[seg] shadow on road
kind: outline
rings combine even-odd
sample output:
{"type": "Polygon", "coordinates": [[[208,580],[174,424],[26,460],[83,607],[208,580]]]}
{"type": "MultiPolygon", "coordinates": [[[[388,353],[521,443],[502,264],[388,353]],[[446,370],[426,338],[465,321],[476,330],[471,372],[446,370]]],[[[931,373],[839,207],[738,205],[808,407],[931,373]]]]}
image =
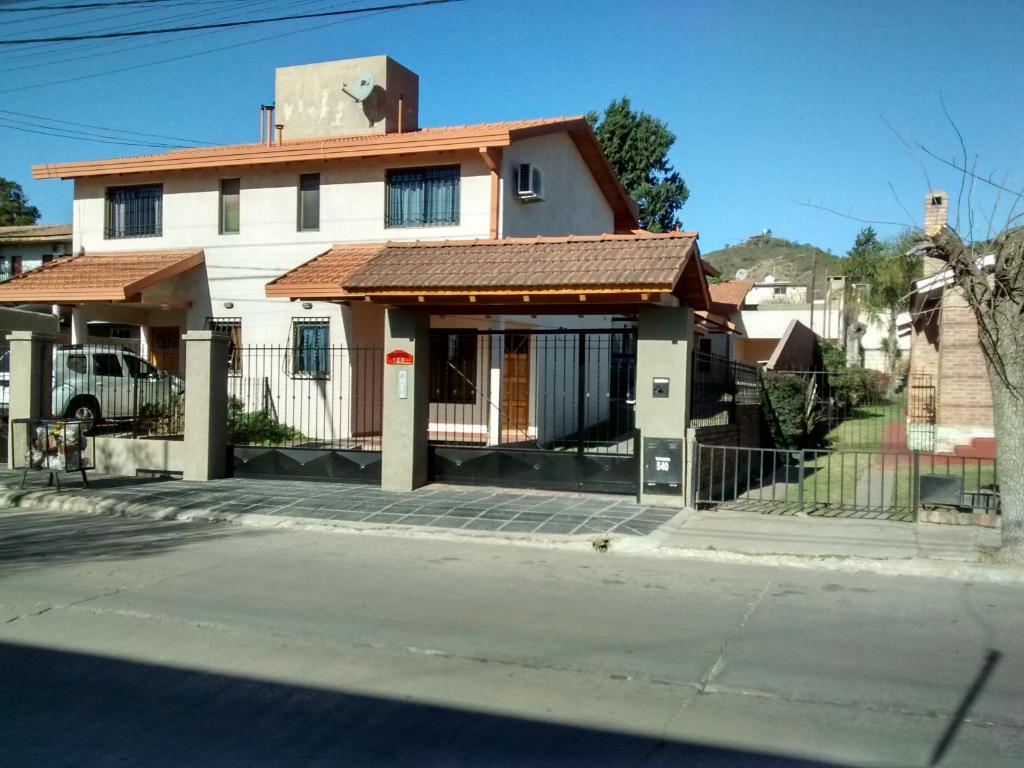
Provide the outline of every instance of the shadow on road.
{"type": "Polygon", "coordinates": [[[0,574],[37,567],[85,561],[150,556],[196,543],[231,536],[265,535],[272,532],[255,529],[244,529],[192,522],[176,522],[67,513],[11,511],[0,513],[0,574]]]}
{"type": "Polygon", "coordinates": [[[740,766],[809,766],[823,763],[684,742],[673,742],[602,730],[223,675],[0,642],[0,738],[8,765],[277,766],[308,765],[525,766],[549,765],[740,766]]]}

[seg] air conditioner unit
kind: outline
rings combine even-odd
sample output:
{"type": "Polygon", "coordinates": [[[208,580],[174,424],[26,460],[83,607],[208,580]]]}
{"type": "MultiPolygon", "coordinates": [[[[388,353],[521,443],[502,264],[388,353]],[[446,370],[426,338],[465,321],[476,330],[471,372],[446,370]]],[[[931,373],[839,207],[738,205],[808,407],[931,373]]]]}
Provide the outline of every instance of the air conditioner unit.
{"type": "Polygon", "coordinates": [[[516,195],[521,202],[543,202],[543,175],[540,169],[530,163],[520,163],[516,172],[515,185],[516,195]]]}

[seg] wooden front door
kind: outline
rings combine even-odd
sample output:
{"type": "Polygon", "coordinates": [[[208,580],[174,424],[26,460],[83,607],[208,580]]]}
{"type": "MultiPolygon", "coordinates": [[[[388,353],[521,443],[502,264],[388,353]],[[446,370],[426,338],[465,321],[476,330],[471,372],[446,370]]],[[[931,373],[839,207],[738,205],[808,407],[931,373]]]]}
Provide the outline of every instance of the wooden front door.
{"type": "Polygon", "coordinates": [[[504,351],[502,397],[503,429],[510,434],[509,439],[525,439],[529,425],[530,377],[530,337],[524,334],[506,333],[504,339],[504,351]]]}
{"type": "Polygon", "coordinates": [[[149,334],[150,357],[152,364],[161,369],[176,375],[180,374],[180,341],[182,330],[177,327],[155,327],[150,329],[149,334]]]}

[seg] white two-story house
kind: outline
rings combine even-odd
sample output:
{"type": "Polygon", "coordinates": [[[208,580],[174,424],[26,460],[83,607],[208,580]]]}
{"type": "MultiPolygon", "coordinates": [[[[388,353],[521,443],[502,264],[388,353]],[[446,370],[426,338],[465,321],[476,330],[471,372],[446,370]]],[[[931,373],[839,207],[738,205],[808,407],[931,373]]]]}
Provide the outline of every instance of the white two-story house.
{"type": "MultiPolygon", "coordinates": [[[[583,117],[522,120],[464,126],[422,127],[418,125],[419,77],[383,56],[277,69],[274,107],[261,107],[260,140],[247,144],[186,149],[157,154],[33,166],[34,178],[74,180],[73,257],[0,285],[0,300],[58,304],[73,307],[73,342],[87,339],[89,322],[129,323],[141,327],[142,351],[158,368],[181,369],[180,337],[185,330],[215,327],[230,333],[235,348],[265,345],[294,350],[293,372],[325,365],[317,349],[379,347],[383,338],[383,309],[379,304],[276,293],[267,285],[332,249],[389,242],[482,240],[635,232],[638,225],[635,205],[624,191],[583,117]]],[[[471,314],[433,318],[434,325],[491,328],[523,326],[565,327],[565,317],[546,317],[533,311],[519,315],[471,314]]],[[[612,327],[612,315],[591,314],[573,319],[572,326],[612,327]]],[[[474,370],[480,378],[479,397],[486,398],[488,362],[481,360],[474,370]]]]}

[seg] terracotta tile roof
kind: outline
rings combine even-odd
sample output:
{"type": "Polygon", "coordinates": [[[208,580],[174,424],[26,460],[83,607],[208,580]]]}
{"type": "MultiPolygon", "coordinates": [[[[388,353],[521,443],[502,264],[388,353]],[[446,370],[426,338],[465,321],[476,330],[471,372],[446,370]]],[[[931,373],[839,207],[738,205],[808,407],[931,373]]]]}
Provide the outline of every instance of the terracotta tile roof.
{"type": "Polygon", "coordinates": [[[406,294],[437,295],[546,293],[553,294],[627,291],[672,292],[685,282],[689,302],[703,307],[706,303],[705,283],[699,267],[696,232],[675,232],[663,234],[640,233],[627,235],[609,234],[586,236],[395,242],[351,246],[339,245],[267,285],[267,295],[306,298],[402,295],[406,294]],[[681,279],[686,268],[692,270],[685,280],[681,279]]]}
{"type": "Polygon", "coordinates": [[[696,239],[695,233],[670,233],[666,235],[608,235],[555,238],[509,238],[496,240],[440,241],[419,241],[408,243],[390,243],[343,285],[347,290],[370,292],[403,291],[437,291],[553,289],[644,287],[669,291],[678,278],[696,239]]]}
{"type": "Polygon", "coordinates": [[[100,253],[90,253],[56,259],[36,269],[25,272],[0,283],[0,302],[53,303],[74,303],[84,301],[126,301],[140,294],[145,289],[176,276],[204,262],[204,250],[155,250],[100,253]]]}
{"type": "Polygon", "coordinates": [[[322,254],[277,278],[267,285],[266,292],[267,297],[310,298],[324,297],[334,298],[345,292],[342,287],[351,276],[384,248],[387,244],[379,243],[364,245],[336,245],[322,254]]]}
{"type": "Polygon", "coordinates": [[[121,174],[146,173],[304,162],[313,163],[390,155],[466,151],[476,153],[482,147],[497,149],[511,145],[513,141],[539,135],[562,132],[568,133],[593,175],[615,214],[615,230],[628,231],[637,226],[637,207],[623,189],[584,116],[569,116],[455,126],[424,128],[413,131],[288,140],[286,128],[284,143],[271,145],[257,143],[183,149],[161,153],[100,160],[36,165],[32,167],[33,179],[72,178],[121,174]]]}
{"type": "Polygon", "coordinates": [[[0,227],[0,243],[15,243],[54,240],[72,240],[72,224],[58,224],[56,225],[25,225],[0,227]]]}
{"type": "Polygon", "coordinates": [[[753,280],[733,280],[716,283],[709,285],[709,291],[712,302],[716,307],[716,311],[720,310],[726,314],[736,311],[742,304],[747,294],[755,284],[753,280]]]}

